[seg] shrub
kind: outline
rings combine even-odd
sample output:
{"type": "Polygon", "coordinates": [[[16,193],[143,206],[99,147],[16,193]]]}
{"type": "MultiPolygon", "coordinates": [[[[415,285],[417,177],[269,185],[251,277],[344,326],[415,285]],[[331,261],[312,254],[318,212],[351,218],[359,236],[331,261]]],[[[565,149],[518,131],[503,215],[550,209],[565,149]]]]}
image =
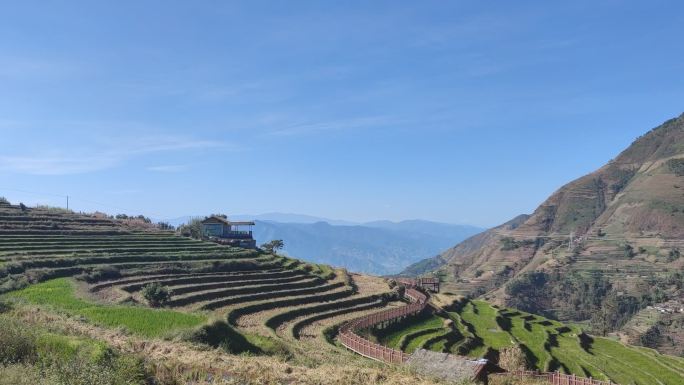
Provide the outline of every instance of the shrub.
{"type": "Polygon", "coordinates": [[[181,338],[187,341],[209,345],[215,348],[219,347],[229,353],[236,354],[247,352],[257,354],[261,353],[260,349],[250,343],[242,334],[237,331],[224,320],[216,320],[216,321],[203,325],[193,331],[184,333],[181,338]]]}
{"type": "Polygon", "coordinates": [[[673,248],[673,249],[669,251],[667,259],[668,262],[672,262],[675,261],[680,258],[680,252],[678,248],[673,248]]]}
{"type": "Polygon", "coordinates": [[[140,361],[130,358],[117,358],[100,362],[94,362],[84,357],[79,357],[67,360],[56,360],[46,367],[45,372],[45,376],[50,379],[49,383],[53,385],[141,385],[145,383],[146,374],[140,361]]]}
{"type": "Polygon", "coordinates": [[[175,227],[167,222],[158,222],[157,225],[158,228],[162,230],[174,230],[175,228],[175,227]]]}
{"type": "Polygon", "coordinates": [[[77,278],[91,283],[104,280],[108,280],[120,278],[121,276],[120,270],[116,267],[112,266],[104,266],[100,267],[97,267],[88,273],[84,273],[78,276],[77,278]]]}
{"type": "Polygon", "coordinates": [[[684,176],[684,158],[680,158],[678,159],[672,159],[668,160],[667,165],[671,172],[675,173],[678,176],[684,176]]]}
{"type": "Polygon", "coordinates": [[[59,214],[64,214],[73,213],[73,211],[60,207],[45,205],[37,205],[36,208],[42,210],[46,211],[50,213],[59,214]]]}
{"type": "Polygon", "coordinates": [[[5,313],[12,309],[12,307],[10,304],[5,302],[1,299],[0,300],[0,314],[5,313]]]}
{"type": "Polygon", "coordinates": [[[503,251],[508,251],[516,249],[520,246],[519,245],[512,237],[505,237],[501,239],[502,246],[501,249],[503,251]]]}
{"type": "Polygon", "coordinates": [[[142,288],[142,293],[143,297],[147,300],[149,305],[153,307],[158,307],[163,305],[171,299],[171,295],[167,287],[163,286],[159,282],[154,282],[147,285],[142,288]]]}
{"type": "Polygon", "coordinates": [[[655,325],[651,327],[644,333],[639,337],[639,341],[643,346],[651,348],[656,348],[662,340],[662,336],[661,329],[659,325],[655,325]]]}
{"type": "Polygon", "coordinates": [[[2,326],[0,329],[0,365],[15,364],[19,363],[32,362],[36,359],[36,337],[35,333],[23,325],[9,318],[3,317],[0,320],[2,326]]]}
{"type": "Polygon", "coordinates": [[[0,286],[0,294],[22,289],[29,285],[28,279],[24,276],[12,276],[4,280],[0,286]]]}
{"type": "Polygon", "coordinates": [[[273,254],[277,253],[277,251],[283,248],[284,248],[284,241],[282,240],[272,240],[272,241],[262,244],[260,247],[269,253],[273,254]]]}
{"type": "Polygon", "coordinates": [[[392,291],[395,295],[397,299],[400,299],[404,297],[406,289],[404,285],[396,285],[392,290],[392,291]]]}
{"type": "Polygon", "coordinates": [[[5,366],[0,365],[0,385],[53,385],[36,367],[24,364],[14,364],[5,366]]]}
{"type": "Polygon", "coordinates": [[[188,223],[181,225],[176,229],[178,233],[183,236],[197,239],[201,239],[202,237],[201,223],[202,219],[198,218],[192,218],[188,223]]]}
{"type": "Polygon", "coordinates": [[[632,246],[628,244],[625,244],[624,247],[624,257],[630,259],[634,257],[635,255],[634,250],[632,246]]]}
{"type": "Polygon", "coordinates": [[[501,349],[499,357],[499,366],[504,369],[508,371],[513,371],[526,370],[528,364],[526,355],[523,351],[517,344],[513,346],[507,347],[501,349]]]}

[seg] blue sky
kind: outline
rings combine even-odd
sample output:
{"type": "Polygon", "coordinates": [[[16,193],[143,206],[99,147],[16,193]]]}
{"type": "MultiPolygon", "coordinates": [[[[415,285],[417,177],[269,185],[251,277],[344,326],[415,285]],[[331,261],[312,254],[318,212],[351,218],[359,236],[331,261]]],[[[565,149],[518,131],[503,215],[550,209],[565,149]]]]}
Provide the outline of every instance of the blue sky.
{"type": "Polygon", "coordinates": [[[490,226],[531,211],[559,186],[602,165],[648,129],[684,112],[684,5],[678,1],[420,1],[294,1],[198,2],[158,1],[24,1],[3,3],[0,21],[0,194],[16,202],[60,204],[69,193],[74,209],[137,213],[163,218],[222,211],[228,213],[294,212],[356,221],[417,218],[490,226]]]}

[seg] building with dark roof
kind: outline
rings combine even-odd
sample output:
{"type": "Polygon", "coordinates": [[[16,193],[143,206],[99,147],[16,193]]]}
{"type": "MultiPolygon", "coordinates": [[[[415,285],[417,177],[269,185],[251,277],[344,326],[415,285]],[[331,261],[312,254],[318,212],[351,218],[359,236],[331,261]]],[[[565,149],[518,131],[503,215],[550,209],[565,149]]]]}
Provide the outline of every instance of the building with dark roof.
{"type": "Polygon", "coordinates": [[[256,242],[253,237],[252,227],[256,224],[252,221],[230,221],[226,218],[219,216],[211,216],[204,219],[201,223],[201,231],[203,236],[218,243],[247,248],[256,248],[256,242]]]}

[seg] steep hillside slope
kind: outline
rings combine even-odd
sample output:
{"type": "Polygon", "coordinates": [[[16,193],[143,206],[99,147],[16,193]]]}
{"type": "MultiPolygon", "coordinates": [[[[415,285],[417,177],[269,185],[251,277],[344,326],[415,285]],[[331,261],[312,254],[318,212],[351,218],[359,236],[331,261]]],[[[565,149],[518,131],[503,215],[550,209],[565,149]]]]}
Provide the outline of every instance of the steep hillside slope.
{"type": "Polygon", "coordinates": [[[647,305],[670,300],[682,303],[682,271],[684,259],[679,257],[684,248],[684,114],[678,118],[670,120],[639,138],[613,160],[596,171],[567,184],[554,193],[528,217],[523,217],[469,239],[439,256],[445,263],[436,270],[448,278],[447,290],[473,296],[485,294],[489,299],[564,319],[591,319],[604,304],[614,306],[615,318],[594,321],[604,323],[606,331],[621,326],[630,315],[647,305]]]}
{"type": "Polygon", "coordinates": [[[481,232],[467,239],[455,246],[432,258],[420,261],[407,267],[401,274],[407,276],[421,275],[436,269],[453,260],[453,269],[449,272],[455,277],[461,270],[466,268],[474,262],[473,259],[484,252],[483,247],[501,231],[514,229],[530,217],[527,215],[521,215],[497,227],[481,232]]]}

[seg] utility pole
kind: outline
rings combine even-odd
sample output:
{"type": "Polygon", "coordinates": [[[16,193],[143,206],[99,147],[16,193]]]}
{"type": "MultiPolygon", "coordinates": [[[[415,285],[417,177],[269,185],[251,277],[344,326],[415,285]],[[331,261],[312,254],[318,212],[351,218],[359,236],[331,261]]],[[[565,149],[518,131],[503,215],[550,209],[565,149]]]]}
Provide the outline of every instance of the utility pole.
{"type": "Polygon", "coordinates": [[[69,210],[69,197],[67,194],[66,199],[66,209],[69,210]]]}

